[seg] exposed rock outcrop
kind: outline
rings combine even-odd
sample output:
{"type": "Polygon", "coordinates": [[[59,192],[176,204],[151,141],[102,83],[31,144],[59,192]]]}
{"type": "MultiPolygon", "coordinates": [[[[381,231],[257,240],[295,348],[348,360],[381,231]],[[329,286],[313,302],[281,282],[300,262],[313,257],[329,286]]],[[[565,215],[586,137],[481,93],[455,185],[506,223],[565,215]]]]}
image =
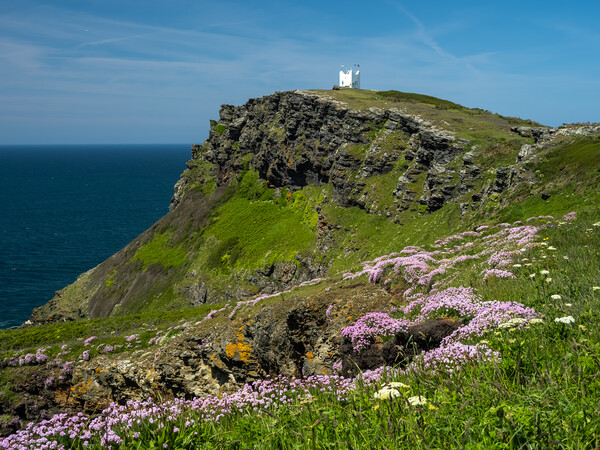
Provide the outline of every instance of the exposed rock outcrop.
{"type": "MultiPolygon", "coordinates": [[[[383,213],[370,196],[365,180],[373,176],[386,174],[393,170],[396,162],[402,158],[409,161],[395,191],[403,203],[418,202],[431,211],[438,209],[447,201],[457,196],[459,192],[456,171],[448,167],[469,145],[468,141],[458,139],[450,133],[434,126],[417,116],[408,114],[396,109],[380,109],[354,110],[343,105],[303,91],[278,93],[258,99],[253,99],[240,107],[225,105],[221,108],[219,122],[212,122],[209,138],[203,145],[194,147],[192,156],[214,164],[218,183],[225,185],[250,166],[258,170],[260,177],[266,180],[274,187],[284,187],[292,191],[300,189],[309,184],[331,183],[335,189],[336,201],[342,206],[359,206],[370,212],[383,213]],[[412,192],[405,186],[412,181],[412,177],[422,173],[427,174],[417,190],[423,194],[418,198],[403,193],[412,192]]],[[[185,180],[177,185],[173,205],[177,205],[185,185],[185,180]]],[[[469,185],[464,183],[462,190],[469,189],[469,185]]],[[[476,177],[478,172],[471,172],[472,177],[476,177]]],[[[399,205],[397,209],[404,210],[405,206],[399,205]]]]}

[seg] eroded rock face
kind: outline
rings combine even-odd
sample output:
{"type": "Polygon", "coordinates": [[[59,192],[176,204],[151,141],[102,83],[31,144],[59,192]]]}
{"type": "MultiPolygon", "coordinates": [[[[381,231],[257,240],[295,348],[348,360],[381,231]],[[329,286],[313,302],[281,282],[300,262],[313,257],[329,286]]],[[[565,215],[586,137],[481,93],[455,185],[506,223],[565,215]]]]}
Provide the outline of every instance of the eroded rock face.
{"type": "Polygon", "coordinates": [[[65,362],[57,359],[48,364],[21,368],[23,379],[14,389],[21,399],[10,405],[0,398],[0,406],[10,418],[0,424],[0,430],[6,434],[21,426],[21,421],[39,420],[60,412],[76,413],[82,411],[91,414],[105,408],[112,402],[123,404],[130,400],[188,398],[236,390],[246,383],[276,375],[298,377],[334,373],[333,366],[343,357],[340,352],[341,330],[352,323],[352,318],[387,307],[393,295],[382,286],[357,284],[344,286],[321,292],[318,296],[299,298],[290,293],[280,296],[275,304],[245,308],[231,306],[204,322],[180,325],[177,330],[165,333],[159,343],[140,350],[102,354],[88,361],[76,360],[67,373],[64,369],[65,362]]]}
{"type": "MultiPolygon", "coordinates": [[[[310,93],[297,91],[278,93],[258,99],[252,99],[242,106],[223,105],[221,109],[219,122],[211,122],[210,135],[203,145],[193,147],[193,157],[215,164],[217,182],[224,186],[250,165],[274,188],[282,187],[294,191],[311,184],[331,183],[335,191],[335,200],[342,206],[359,206],[368,212],[381,213],[373,203],[365,179],[391,172],[395,162],[404,157],[408,162],[405,174],[400,177],[395,193],[404,203],[419,203],[427,206],[427,211],[437,210],[448,200],[471,188],[468,183],[458,188],[458,174],[447,165],[464,152],[469,142],[455,138],[452,134],[436,127],[416,116],[394,109],[385,110],[376,108],[358,111],[310,93]],[[428,174],[419,189],[424,194],[419,198],[404,194],[411,191],[405,186],[415,181],[413,177],[421,173],[428,174]]],[[[178,183],[172,204],[176,206],[185,188],[185,180],[178,183]]],[[[478,170],[471,170],[471,179],[479,175],[478,170]]],[[[401,203],[397,211],[407,209],[401,203]]]]}

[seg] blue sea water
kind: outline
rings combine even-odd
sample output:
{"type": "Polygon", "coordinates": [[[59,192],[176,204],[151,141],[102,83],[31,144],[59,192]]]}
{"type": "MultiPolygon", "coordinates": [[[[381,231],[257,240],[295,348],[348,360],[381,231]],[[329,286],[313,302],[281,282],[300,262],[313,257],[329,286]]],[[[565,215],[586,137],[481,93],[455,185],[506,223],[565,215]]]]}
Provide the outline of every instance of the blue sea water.
{"type": "Polygon", "coordinates": [[[51,299],[56,291],[75,281],[78,275],[94,267],[119,250],[166,213],[173,193],[173,187],[191,156],[189,144],[170,144],[166,145],[81,145],[59,146],[0,146],[0,281],[0,329],[18,326],[28,319],[33,309],[51,299]]]}

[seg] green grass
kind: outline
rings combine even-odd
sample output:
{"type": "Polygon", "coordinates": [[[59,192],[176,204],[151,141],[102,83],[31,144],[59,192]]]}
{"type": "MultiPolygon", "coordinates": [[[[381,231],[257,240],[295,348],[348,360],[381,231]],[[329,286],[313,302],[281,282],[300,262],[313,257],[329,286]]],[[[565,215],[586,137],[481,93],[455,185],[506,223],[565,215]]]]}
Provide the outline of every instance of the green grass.
{"type": "Polygon", "coordinates": [[[579,177],[583,176],[592,177],[591,182],[597,181],[599,176],[600,162],[600,138],[596,137],[585,137],[579,138],[574,142],[556,146],[553,151],[548,154],[546,159],[538,166],[538,170],[546,174],[564,174],[566,178],[579,177]]]}
{"type": "Polygon", "coordinates": [[[289,208],[282,208],[272,201],[252,201],[240,198],[230,200],[226,208],[218,210],[214,222],[205,230],[204,234],[215,239],[218,243],[208,255],[207,260],[208,267],[216,268],[221,267],[232,269],[258,269],[270,264],[280,261],[290,261],[298,254],[305,252],[314,244],[315,230],[302,222],[304,215],[289,208]]]}
{"type": "Polygon", "coordinates": [[[196,259],[192,265],[219,271],[227,275],[236,270],[256,270],[280,261],[292,261],[297,256],[311,251],[314,246],[317,221],[316,206],[323,199],[318,189],[309,187],[289,195],[285,190],[279,199],[275,198],[274,190],[268,189],[263,181],[259,180],[256,172],[250,171],[244,174],[233,197],[215,211],[211,223],[202,231],[202,239],[196,259]]]}
{"type": "MultiPolygon", "coordinates": [[[[364,261],[386,254],[399,251],[407,245],[420,245],[431,244],[440,236],[448,235],[466,229],[476,224],[466,219],[460,220],[458,204],[448,204],[443,208],[433,213],[422,216],[417,220],[413,220],[414,213],[408,210],[400,214],[398,224],[383,215],[370,214],[357,207],[343,208],[338,206],[328,205],[322,209],[328,223],[341,226],[333,236],[338,245],[332,250],[330,274],[346,271],[364,261]]],[[[385,206],[385,196],[381,203],[385,206]]]]}
{"type": "Polygon", "coordinates": [[[0,330],[0,352],[19,351],[36,348],[41,345],[50,346],[86,338],[92,335],[103,336],[110,336],[126,334],[130,334],[150,328],[164,328],[184,320],[190,320],[203,317],[213,309],[218,309],[223,305],[204,305],[196,307],[173,311],[155,311],[149,310],[142,313],[115,317],[55,323],[13,330],[0,330]]]}
{"type": "Polygon", "coordinates": [[[460,110],[465,108],[461,105],[449,101],[426,95],[413,93],[408,93],[392,90],[388,91],[381,91],[377,92],[377,96],[383,99],[398,102],[403,102],[420,103],[432,105],[439,109],[455,109],[460,110]]]}
{"type": "Polygon", "coordinates": [[[214,128],[215,132],[219,135],[221,135],[225,132],[226,128],[226,126],[222,124],[218,124],[214,126],[214,128]]]}
{"type": "Polygon", "coordinates": [[[194,189],[202,192],[206,195],[210,195],[216,190],[216,181],[211,173],[212,165],[200,159],[193,159],[187,163],[187,168],[182,175],[182,178],[185,178],[187,182],[185,188],[185,192],[194,189]]]}
{"type": "Polygon", "coordinates": [[[165,268],[176,267],[180,267],[186,263],[187,259],[187,252],[182,248],[172,246],[171,241],[173,234],[168,232],[163,233],[158,233],[154,234],[153,239],[140,247],[136,252],[132,259],[141,261],[145,271],[151,264],[158,264],[165,268]]]}
{"type": "Polygon", "coordinates": [[[117,271],[116,269],[108,275],[105,280],[105,286],[109,288],[116,282],[115,278],[117,271]]]}

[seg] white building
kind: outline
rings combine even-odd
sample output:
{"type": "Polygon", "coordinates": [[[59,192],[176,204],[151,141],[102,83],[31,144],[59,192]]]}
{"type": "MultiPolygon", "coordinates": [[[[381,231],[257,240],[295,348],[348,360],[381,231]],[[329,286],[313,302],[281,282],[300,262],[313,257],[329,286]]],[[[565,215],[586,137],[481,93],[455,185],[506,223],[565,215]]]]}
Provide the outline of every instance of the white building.
{"type": "Polygon", "coordinates": [[[357,67],[360,67],[355,65],[355,68],[344,71],[345,70],[340,70],[339,75],[339,86],[349,88],[360,89],[360,72],[357,67]]]}

